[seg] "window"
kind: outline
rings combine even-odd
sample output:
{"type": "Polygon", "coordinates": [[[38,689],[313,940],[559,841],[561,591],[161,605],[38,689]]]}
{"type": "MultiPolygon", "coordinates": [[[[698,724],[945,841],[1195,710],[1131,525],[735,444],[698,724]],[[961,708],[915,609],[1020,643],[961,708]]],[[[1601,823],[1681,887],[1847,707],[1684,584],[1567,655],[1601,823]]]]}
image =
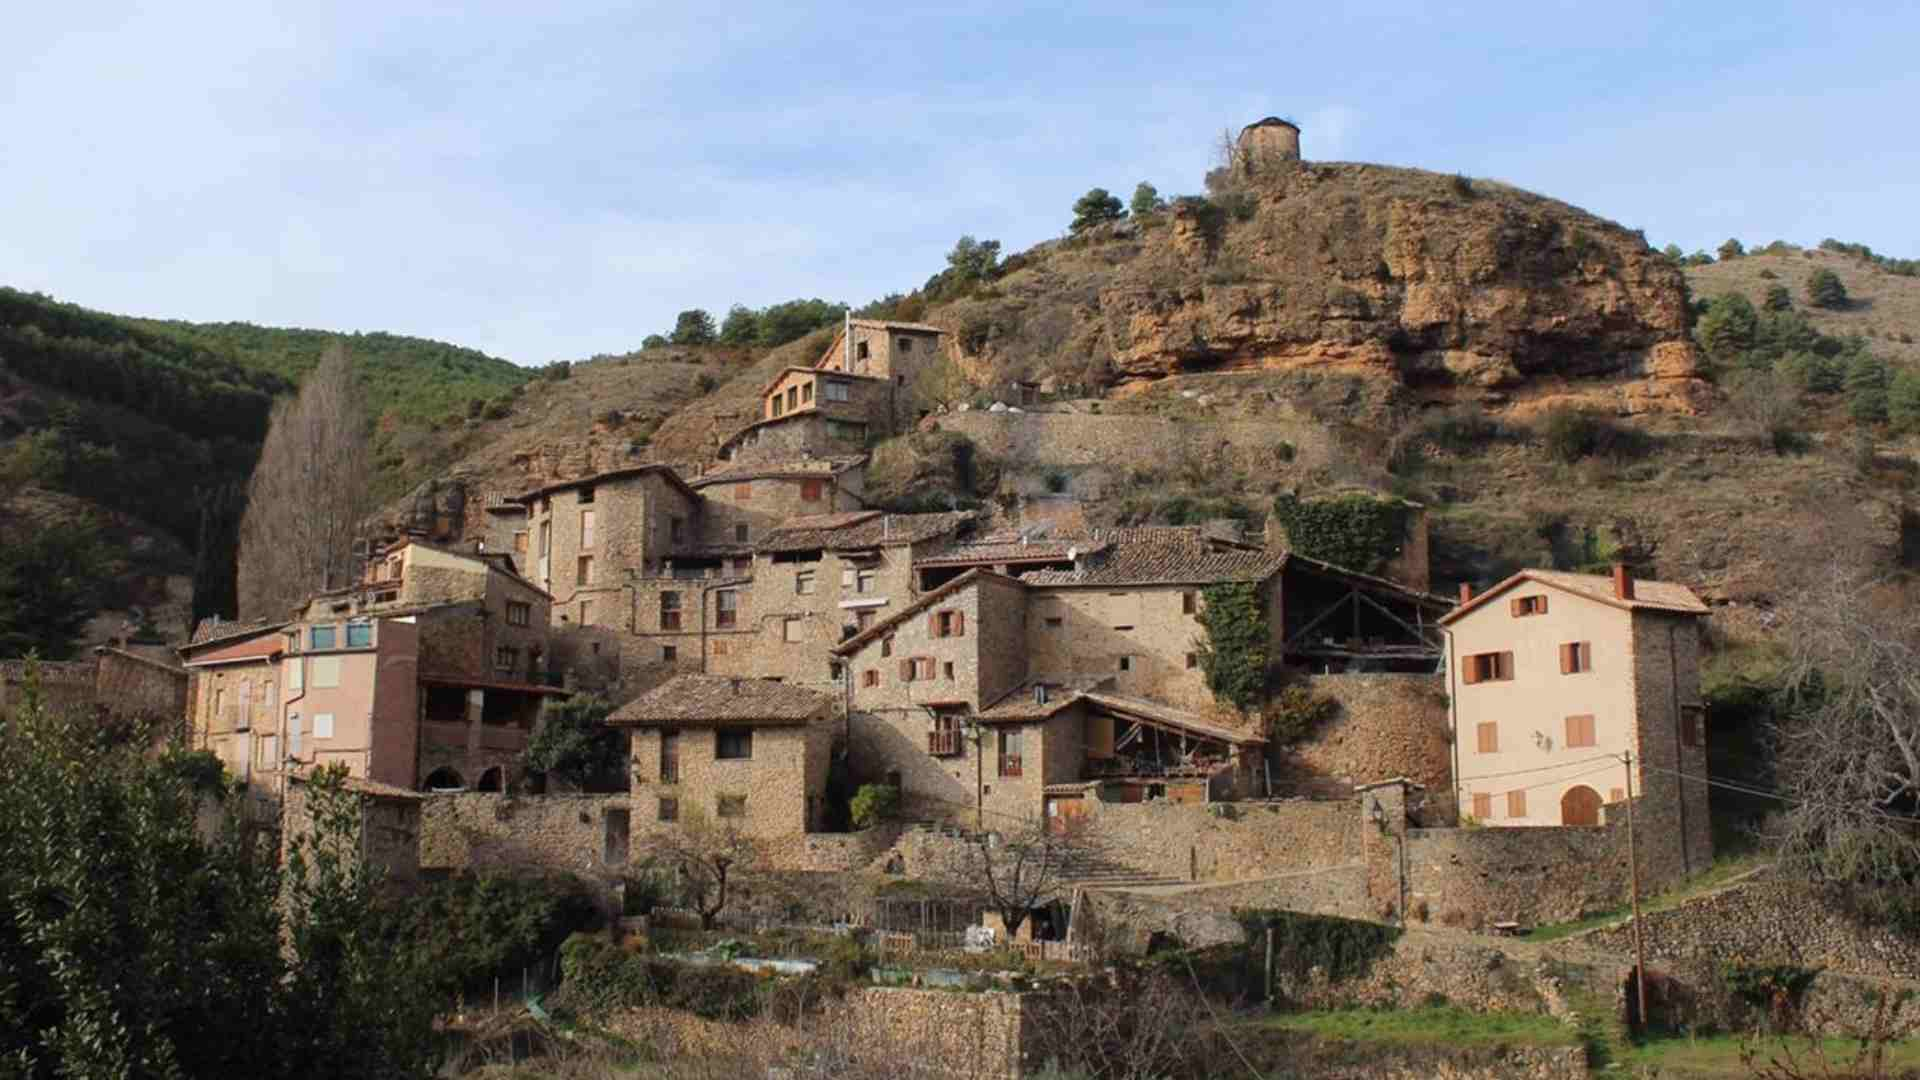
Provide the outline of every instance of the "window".
{"type": "Polygon", "coordinates": [[[856,613],[856,626],[858,631],[863,631],[871,627],[875,620],[875,612],[870,609],[862,609],[856,613]]]}
{"type": "Polygon", "coordinates": [[[288,736],[287,751],[290,757],[297,757],[303,752],[303,734],[300,714],[296,712],[288,715],[288,736]]]}
{"type": "Polygon", "coordinates": [[[810,382],[801,385],[801,401],[804,403],[811,403],[813,399],[813,384],[810,382]]]}
{"type": "Polygon", "coordinates": [[[744,817],[746,813],[746,795],[718,795],[716,803],[716,816],[724,818],[735,818],[744,817]]]}
{"type": "Polygon", "coordinates": [[[592,609],[592,602],[587,600],[579,601],[578,620],[579,625],[584,626],[591,625],[592,609]]]}
{"type": "Polygon", "coordinates": [[[750,529],[748,524],[736,524],[734,530],[734,537],[736,542],[741,543],[749,542],[749,537],[750,529]]]}
{"type": "Polygon", "coordinates": [[[803,570],[796,573],[795,584],[797,595],[814,595],[816,588],[816,572],[812,570],[803,570]]]}
{"type": "Polygon", "coordinates": [[[330,625],[325,626],[313,626],[310,631],[310,647],[315,650],[332,649],[336,647],[337,633],[337,627],[330,625]]]}
{"type": "Polygon", "coordinates": [[[1682,744],[1687,747],[1699,747],[1704,745],[1705,719],[1705,707],[1700,705],[1682,705],[1680,719],[1682,744]]]}
{"type": "Polygon", "coordinates": [[[595,503],[595,488],[591,485],[583,485],[578,490],[578,503],[583,506],[595,503]]]}
{"type": "Polygon", "coordinates": [[[672,543],[679,543],[683,540],[684,520],[678,517],[672,517],[669,522],[669,536],[672,543]]]}
{"type": "Polygon", "coordinates": [[[802,631],[802,620],[797,617],[790,617],[783,620],[783,641],[790,643],[796,643],[803,640],[802,631]]]}
{"type": "Polygon", "coordinates": [[[1491,795],[1487,793],[1476,793],[1471,796],[1471,816],[1482,821],[1489,819],[1492,813],[1491,804],[1491,795]]]}
{"type": "Polygon", "coordinates": [[[734,576],[739,577],[751,576],[752,559],[745,557],[737,557],[731,560],[731,571],[734,576]]]}
{"type": "Polygon", "coordinates": [[[304,663],[301,659],[296,657],[288,660],[286,668],[287,674],[287,684],[289,689],[294,692],[300,692],[304,689],[303,685],[304,673],[304,663]]]}
{"type": "Polygon", "coordinates": [[[665,631],[677,631],[681,629],[681,595],[677,592],[661,592],[660,597],[660,630],[665,631]]]}
{"type": "Polygon", "coordinates": [[[677,822],[678,818],[678,798],[669,798],[663,797],[658,800],[657,807],[657,821],[665,823],[677,822]]]}
{"type": "Polygon", "coordinates": [[[589,555],[580,555],[577,561],[577,571],[576,584],[582,586],[591,584],[593,577],[593,557],[589,555]]]}
{"type": "Polygon", "coordinates": [[[856,442],[864,440],[866,433],[865,424],[834,420],[829,420],[827,427],[828,439],[841,441],[856,442]]]}
{"type": "Polygon", "coordinates": [[[753,493],[753,486],[751,481],[737,483],[735,486],[735,496],[737,501],[750,501],[753,493]]]}
{"type": "Polygon", "coordinates": [[[1593,715],[1575,715],[1566,717],[1565,724],[1565,748],[1590,748],[1596,746],[1595,719],[1593,715]]]}
{"type": "Polygon", "coordinates": [[[541,521],[540,526],[539,546],[538,554],[544,557],[550,553],[551,529],[551,521],[541,521]]]}
{"type": "Polygon", "coordinates": [[[1617,786],[1610,789],[1610,793],[1608,801],[1611,803],[1619,803],[1625,800],[1625,790],[1617,786]]]}
{"type": "Polygon", "coordinates": [[[935,660],[930,657],[901,658],[900,665],[900,678],[905,682],[930,680],[934,678],[935,670],[935,660]]]}
{"type": "Polygon", "coordinates": [[[999,735],[999,752],[998,775],[1002,777],[1018,777],[1022,775],[1022,730],[1018,728],[1001,731],[999,735]]]}
{"type": "Polygon", "coordinates": [[[663,730],[661,737],[660,780],[664,783],[678,783],[679,744],[680,736],[677,731],[663,730]]]}
{"type": "Polygon", "coordinates": [[[829,661],[829,678],[836,681],[842,679],[845,669],[843,664],[838,661],[829,661]]]}
{"type": "Polygon", "coordinates": [[[955,681],[955,665],[952,661],[947,661],[942,664],[944,679],[948,681],[955,681]]]}
{"type": "Polygon", "coordinates": [[[551,501],[550,496],[543,495],[540,500],[539,505],[539,510],[543,515],[551,511],[551,501]]]}
{"type": "Polygon", "coordinates": [[[503,645],[496,648],[495,669],[504,673],[511,672],[518,667],[519,650],[512,646],[503,645]]]}
{"type": "Polygon", "coordinates": [[[715,754],[716,759],[725,760],[735,760],[750,759],[752,755],[752,737],[753,733],[751,729],[721,729],[716,731],[715,754]]]}
{"type": "Polygon", "coordinates": [[[1562,674],[1567,674],[1588,672],[1592,670],[1591,642],[1570,642],[1559,645],[1560,669],[1562,674]]]}
{"type": "Polygon", "coordinates": [[[784,397],[780,394],[776,392],[770,399],[770,413],[772,418],[780,418],[784,413],[784,397]]]}
{"type": "Polygon", "coordinates": [[[964,613],[949,610],[937,612],[930,619],[930,633],[934,638],[964,637],[965,625],[964,613]]]}
{"type": "Polygon", "coordinates": [[[1185,668],[1189,670],[1195,669],[1199,667],[1199,657],[1197,653],[1190,653],[1185,654],[1185,668]]]}
{"type": "Polygon", "coordinates": [[[912,339],[905,337],[899,337],[896,342],[898,351],[902,353],[907,353],[912,351],[912,339]]]}
{"type": "Polygon", "coordinates": [[[855,593],[864,594],[871,592],[877,579],[877,572],[873,570],[863,570],[857,572],[855,580],[855,593]]]}
{"type": "Polygon", "coordinates": [[[330,713],[316,713],[313,718],[313,738],[318,739],[329,739],[333,738],[334,714],[330,713]]]}
{"type": "Polygon", "coordinates": [[[808,479],[801,482],[801,500],[810,502],[820,501],[824,494],[824,482],[816,479],[808,479]]]}
{"type": "Polygon", "coordinates": [[[1513,598],[1510,602],[1510,612],[1513,617],[1520,617],[1546,614],[1548,610],[1548,598],[1544,595],[1532,595],[1513,598]]]}
{"type": "Polygon", "coordinates": [[[506,623],[511,626],[527,627],[530,623],[531,605],[525,602],[507,601],[505,615],[506,623]]]}
{"type": "Polygon", "coordinates": [[[580,547],[585,548],[590,548],[594,546],[595,540],[595,510],[581,510],[581,534],[580,547]]]}
{"type": "Polygon", "coordinates": [[[873,669],[867,669],[862,672],[862,684],[863,688],[873,688],[879,686],[879,675],[877,670],[873,669]]]}
{"type": "Polygon", "coordinates": [[[1130,624],[1126,625],[1116,625],[1113,629],[1117,632],[1129,632],[1133,630],[1134,626],[1130,624]]]}
{"type": "Polygon", "coordinates": [[[1490,681],[1510,681],[1513,677],[1513,655],[1511,651],[1493,653],[1485,653],[1466,656],[1463,661],[1463,681],[1469,685],[1490,681]]]}
{"type": "Polygon", "coordinates": [[[787,389],[786,393],[787,407],[790,412],[797,408],[799,401],[797,386],[792,386],[787,389]]]}
{"type": "Polygon", "coordinates": [[[843,381],[830,379],[824,383],[824,400],[831,402],[846,402],[850,400],[849,384],[843,381]]]}
{"type": "Polygon", "coordinates": [[[882,639],[881,648],[881,655],[883,658],[892,656],[893,652],[894,639],[891,634],[882,639]]]}
{"type": "Polygon", "coordinates": [[[1498,753],[1498,734],[1497,723],[1479,723],[1476,728],[1477,742],[1477,753],[1498,753]]]}
{"type": "Polygon", "coordinates": [[[736,626],[737,618],[738,590],[727,589],[716,592],[716,628],[730,628],[736,626]]]}
{"type": "Polygon", "coordinates": [[[1129,655],[1121,655],[1118,659],[1118,670],[1122,672],[1128,672],[1132,670],[1133,662],[1133,658],[1129,655]]]}
{"type": "Polygon", "coordinates": [[[528,551],[528,533],[524,530],[518,530],[513,535],[513,552],[520,554],[526,554],[528,551]]]}
{"type": "Polygon", "coordinates": [[[730,655],[730,642],[723,640],[715,640],[712,644],[712,655],[717,657],[730,655]]]}
{"type": "Polygon", "coordinates": [[[666,663],[672,663],[677,662],[677,646],[671,645],[666,645],[662,647],[662,661],[666,663]]]}
{"type": "Polygon", "coordinates": [[[1063,618],[1057,617],[1046,617],[1044,620],[1045,627],[1049,629],[1060,629],[1063,625],[1063,618]]]}
{"type": "Polygon", "coordinates": [[[347,648],[366,648],[372,646],[372,624],[365,622],[348,623],[345,629],[345,640],[347,648]]]}
{"type": "Polygon", "coordinates": [[[341,658],[337,656],[321,656],[312,658],[310,685],[314,688],[336,688],[340,685],[341,667],[341,658]]]}
{"type": "Polygon", "coordinates": [[[1525,790],[1514,790],[1507,793],[1507,817],[1512,818],[1525,818],[1527,814],[1525,790]]]}
{"type": "Polygon", "coordinates": [[[870,355],[869,343],[865,341],[860,341],[856,347],[856,356],[860,359],[868,359],[870,355]]]}

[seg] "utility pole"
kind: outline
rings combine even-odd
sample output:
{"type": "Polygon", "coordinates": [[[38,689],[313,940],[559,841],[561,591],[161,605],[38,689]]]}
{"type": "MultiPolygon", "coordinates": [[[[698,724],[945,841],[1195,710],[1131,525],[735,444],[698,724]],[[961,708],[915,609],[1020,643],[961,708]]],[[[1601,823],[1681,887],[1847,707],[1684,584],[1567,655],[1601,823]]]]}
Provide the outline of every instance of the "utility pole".
{"type": "Polygon", "coordinates": [[[1626,775],[1626,783],[1630,884],[1634,949],[1635,953],[1635,980],[1639,1018],[1643,1031],[1648,1024],[1646,997],[1644,951],[1640,913],[1638,872],[1635,827],[1633,778],[1631,752],[1622,754],[1626,775]]]}

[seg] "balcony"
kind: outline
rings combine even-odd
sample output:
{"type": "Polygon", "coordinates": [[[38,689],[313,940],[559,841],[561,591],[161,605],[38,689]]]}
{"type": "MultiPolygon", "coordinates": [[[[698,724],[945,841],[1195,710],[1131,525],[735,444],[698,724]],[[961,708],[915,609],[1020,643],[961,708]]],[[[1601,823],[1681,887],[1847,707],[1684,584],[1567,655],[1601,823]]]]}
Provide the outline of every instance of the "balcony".
{"type": "Polygon", "coordinates": [[[999,776],[1016,778],[1022,776],[1022,764],[1020,755],[1014,754],[1002,754],[999,760],[999,776]]]}
{"type": "Polygon", "coordinates": [[[961,730],[949,730],[933,731],[928,733],[928,753],[933,756],[942,757],[958,756],[964,753],[963,734],[961,730]]]}

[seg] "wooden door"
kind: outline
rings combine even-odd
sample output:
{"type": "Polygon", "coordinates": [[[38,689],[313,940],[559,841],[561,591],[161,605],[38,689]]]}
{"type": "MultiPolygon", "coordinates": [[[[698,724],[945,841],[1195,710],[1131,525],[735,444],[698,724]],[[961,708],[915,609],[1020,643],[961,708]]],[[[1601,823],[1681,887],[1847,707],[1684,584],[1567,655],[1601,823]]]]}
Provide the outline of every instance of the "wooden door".
{"type": "Polygon", "coordinates": [[[1088,811],[1084,797],[1077,796],[1054,796],[1048,798],[1046,806],[1049,825],[1056,834],[1065,833],[1076,819],[1080,818],[1088,811]]]}
{"type": "Polygon", "coordinates": [[[1566,792],[1561,801],[1562,826],[1599,826],[1602,798],[1596,790],[1583,785],[1574,787],[1566,792]]]}

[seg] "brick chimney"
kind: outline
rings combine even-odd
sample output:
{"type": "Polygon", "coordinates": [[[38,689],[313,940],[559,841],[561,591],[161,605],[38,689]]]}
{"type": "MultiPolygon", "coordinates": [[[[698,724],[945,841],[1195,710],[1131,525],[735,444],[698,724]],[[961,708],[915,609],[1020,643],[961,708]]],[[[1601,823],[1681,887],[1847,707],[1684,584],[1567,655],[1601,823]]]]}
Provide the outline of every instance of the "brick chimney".
{"type": "Polygon", "coordinates": [[[1459,603],[1464,604],[1468,603],[1473,599],[1472,587],[1470,582],[1461,582],[1459,586],[1459,603]]]}
{"type": "Polygon", "coordinates": [[[1633,600],[1635,596],[1635,588],[1634,581],[1625,563],[1615,563],[1612,568],[1613,587],[1616,598],[1622,600],[1633,600]]]}

